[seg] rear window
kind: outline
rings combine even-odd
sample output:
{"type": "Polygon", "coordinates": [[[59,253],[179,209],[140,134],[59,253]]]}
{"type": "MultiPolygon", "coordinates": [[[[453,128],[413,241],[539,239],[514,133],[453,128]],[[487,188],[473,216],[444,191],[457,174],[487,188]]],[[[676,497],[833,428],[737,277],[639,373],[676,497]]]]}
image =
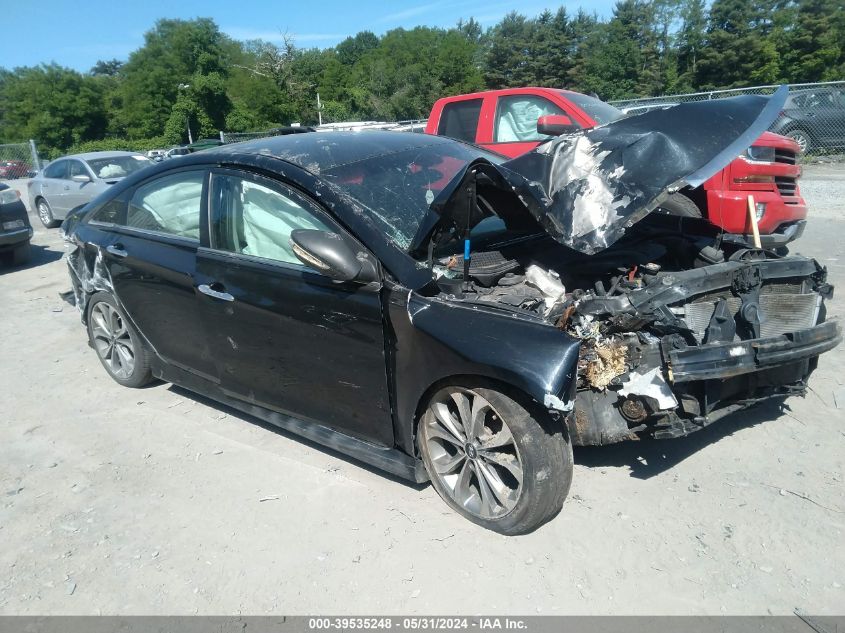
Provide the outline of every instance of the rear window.
{"type": "Polygon", "coordinates": [[[473,143],[475,142],[477,129],[483,100],[480,98],[447,103],[444,107],[440,119],[438,129],[438,135],[473,143]]]}
{"type": "Polygon", "coordinates": [[[561,94],[585,112],[600,125],[604,125],[612,122],[624,117],[624,113],[620,110],[596,98],[575,92],[561,91],[561,94]]]}

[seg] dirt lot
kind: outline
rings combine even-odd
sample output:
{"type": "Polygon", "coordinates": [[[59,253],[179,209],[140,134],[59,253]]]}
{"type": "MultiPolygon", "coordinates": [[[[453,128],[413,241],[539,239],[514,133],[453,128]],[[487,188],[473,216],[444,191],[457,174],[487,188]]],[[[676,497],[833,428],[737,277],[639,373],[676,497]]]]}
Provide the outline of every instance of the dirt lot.
{"type": "MultiPolygon", "coordinates": [[[[787,412],[768,406],[734,416],[686,439],[577,450],[574,484],[562,515],[530,536],[510,539],[479,529],[448,511],[431,487],[407,485],[165,383],[137,391],[122,388],[108,378],[87,342],[77,311],[58,297],[69,285],[57,230],[45,231],[34,216],[36,254],[32,265],[0,274],[2,344],[0,375],[3,409],[0,432],[0,614],[231,614],[378,613],[791,614],[796,607],[817,614],[841,613],[845,600],[845,487],[845,348],[825,355],[806,399],[791,399],[787,412]]],[[[845,291],[845,167],[838,165],[809,165],[802,185],[813,214],[807,232],[795,250],[818,257],[829,269],[832,281],[845,291]]],[[[845,314],[845,296],[831,303],[832,315],[845,314]]]]}

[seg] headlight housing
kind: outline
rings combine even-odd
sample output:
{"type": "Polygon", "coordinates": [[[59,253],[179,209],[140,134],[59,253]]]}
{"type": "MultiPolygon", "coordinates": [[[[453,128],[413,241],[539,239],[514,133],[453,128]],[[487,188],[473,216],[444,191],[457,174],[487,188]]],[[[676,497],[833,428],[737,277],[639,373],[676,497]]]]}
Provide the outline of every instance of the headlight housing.
{"type": "Polygon", "coordinates": [[[775,162],[775,147],[759,146],[751,145],[742,155],[742,157],[754,162],[775,162]]]}
{"type": "Polygon", "coordinates": [[[19,192],[15,189],[7,189],[0,191],[0,205],[11,204],[18,201],[20,197],[19,192]]]}

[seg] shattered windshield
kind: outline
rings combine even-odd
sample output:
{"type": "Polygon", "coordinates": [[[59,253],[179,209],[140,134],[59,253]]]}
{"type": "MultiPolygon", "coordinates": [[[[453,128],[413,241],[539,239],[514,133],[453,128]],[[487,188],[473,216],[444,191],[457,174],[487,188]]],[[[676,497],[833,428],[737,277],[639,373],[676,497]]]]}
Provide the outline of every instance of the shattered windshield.
{"type": "Polygon", "coordinates": [[[153,162],[144,156],[136,155],[130,155],[128,156],[118,156],[105,158],[91,159],[86,161],[94,173],[99,178],[106,179],[123,178],[151,164],[153,162]]]}
{"type": "Polygon", "coordinates": [[[472,146],[456,143],[439,143],[434,145],[415,148],[368,158],[334,167],[323,172],[326,178],[361,205],[363,211],[391,241],[403,250],[407,250],[432,202],[439,192],[472,160],[482,157],[495,164],[501,163],[504,159],[497,155],[472,146]]]}

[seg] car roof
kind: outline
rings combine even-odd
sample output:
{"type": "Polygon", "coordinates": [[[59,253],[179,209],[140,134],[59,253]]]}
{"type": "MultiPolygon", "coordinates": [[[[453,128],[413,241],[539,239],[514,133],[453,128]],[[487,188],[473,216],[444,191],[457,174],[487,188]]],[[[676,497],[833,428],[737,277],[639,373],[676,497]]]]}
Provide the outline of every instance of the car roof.
{"type": "Polygon", "coordinates": [[[63,156],[55,160],[68,159],[77,159],[86,160],[118,157],[127,156],[142,156],[144,155],[137,152],[123,151],[100,151],[96,152],[91,152],[75,154],[63,156]]]}
{"type": "Polygon", "coordinates": [[[230,159],[235,155],[271,156],[294,164],[316,175],[326,170],[342,165],[358,162],[370,158],[420,148],[454,144],[458,141],[438,136],[391,131],[369,130],[361,131],[292,134],[258,139],[204,150],[195,154],[210,159],[230,159]]]}

